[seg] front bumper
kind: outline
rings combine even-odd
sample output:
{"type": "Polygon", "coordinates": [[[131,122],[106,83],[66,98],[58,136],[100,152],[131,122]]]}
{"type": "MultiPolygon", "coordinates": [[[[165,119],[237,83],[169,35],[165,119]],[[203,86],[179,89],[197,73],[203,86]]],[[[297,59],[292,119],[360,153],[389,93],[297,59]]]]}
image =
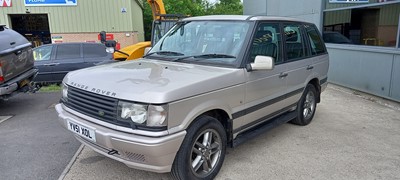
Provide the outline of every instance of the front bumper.
{"type": "Polygon", "coordinates": [[[55,108],[56,108],[60,122],[64,128],[68,129],[67,122],[68,121],[87,127],[95,131],[95,137],[96,141],[95,143],[76,134],[75,137],[84,144],[90,147],[97,152],[103,155],[123,163],[132,168],[155,172],[159,173],[170,172],[172,164],[177,153],[186,134],[186,131],[182,131],[178,133],[160,137],[150,137],[127,133],[115,130],[87,121],[64,110],[62,104],[57,104],[55,108]],[[111,154],[112,150],[115,150],[111,154]],[[115,151],[119,152],[115,153],[115,151]]]}

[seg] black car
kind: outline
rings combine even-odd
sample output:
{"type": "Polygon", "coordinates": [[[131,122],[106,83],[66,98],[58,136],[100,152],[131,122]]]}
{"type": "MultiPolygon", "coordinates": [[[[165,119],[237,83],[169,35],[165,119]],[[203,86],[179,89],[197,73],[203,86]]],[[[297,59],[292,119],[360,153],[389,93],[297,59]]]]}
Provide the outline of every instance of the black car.
{"type": "Polygon", "coordinates": [[[353,44],[353,42],[345,36],[339,33],[340,32],[325,31],[323,34],[323,39],[325,43],[329,43],[344,44],[353,44]]]}
{"type": "Polygon", "coordinates": [[[34,67],[34,63],[31,46],[30,42],[20,34],[13,30],[8,28],[4,25],[0,25],[0,99],[6,99],[19,92],[25,92],[30,90],[30,83],[33,78],[36,75],[37,71],[34,67]]]}
{"type": "Polygon", "coordinates": [[[53,44],[45,45],[38,47],[33,50],[35,62],[34,65],[39,69],[39,73],[33,81],[38,84],[57,83],[61,83],[64,77],[68,72],[76,70],[93,66],[107,62],[113,62],[112,58],[112,54],[106,52],[106,48],[103,44],[97,43],[62,43],[58,44],[53,44]]]}

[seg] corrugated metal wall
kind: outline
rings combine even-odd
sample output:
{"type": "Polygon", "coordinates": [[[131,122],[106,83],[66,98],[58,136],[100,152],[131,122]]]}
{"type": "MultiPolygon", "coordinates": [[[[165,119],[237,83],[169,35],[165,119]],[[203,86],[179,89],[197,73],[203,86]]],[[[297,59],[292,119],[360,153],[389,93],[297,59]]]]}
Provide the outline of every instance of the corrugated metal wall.
{"type": "MultiPolygon", "coordinates": [[[[380,10],[379,19],[379,25],[397,25],[399,20],[400,8],[400,4],[391,4],[387,5],[379,6],[380,10]]],[[[349,22],[351,18],[351,11],[349,10],[339,10],[341,11],[336,11],[326,12],[325,14],[325,18],[324,25],[329,25],[343,23],[349,22]]],[[[364,4],[354,3],[347,4],[339,3],[326,3],[326,9],[332,9],[346,7],[353,6],[362,5],[364,4]]],[[[370,0],[370,4],[372,3],[376,3],[379,1],[375,0],[370,0]]]]}
{"type": "MultiPolygon", "coordinates": [[[[141,7],[133,0],[131,7],[131,21],[133,29],[130,30],[133,31],[137,31],[138,33],[138,38],[141,42],[142,41],[145,39],[144,34],[143,17],[143,15],[141,7]]],[[[146,1],[145,4],[143,4],[143,0],[139,0],[139,2],[145,6],[149,6],[146,1]]]]}
{"type": "MultiPolygon", "coordinates": [[[[327,1],[325,8],[326,7],[325,9],[332,9],[344,7],[355,6],[366,4],[367,3],[329,3],[329,0],[325,0],[327,1]]],[[[377,3],[380,1],[378,0],[369,0],[369,3],[377,3]]]]}
{"type": "Polygon", "coordinates": [[[388,5],[382,6],[382,10],[381,8],[380,13],[379,25],[397,25],[399,21],[400,9],[400,4],[390,4],[392,5],[388,5]],[[396,15],[397,13],[397,17],[396,15]]]}
{"type": "Polygon", "coordinates": [[[331,25],[346,23],[350,23],[351,19],[351,10],[343,10],[339,11],[325,12],[324,21],[324,26],[331,25]]]}
{"type": "Polygon", "coordinates": [[[102,30],[109,32],[121,32],[125,31],[129,32],[136,31],[143,34],[143,23],[142,10],[135,0],[78,0],[78,6],[36,7],[25,7],[23,0],[12,0],[12,7],[0,7],[0,24],[5,24],[10,26],[9,14],[26,14],[27,9],[32,14],[48,14],[50,29],[51,33],[70,33],[93,32],[98,32],[102,30]],[[128,13],[122,13],[120,8],[125,8],[128,13]]]}

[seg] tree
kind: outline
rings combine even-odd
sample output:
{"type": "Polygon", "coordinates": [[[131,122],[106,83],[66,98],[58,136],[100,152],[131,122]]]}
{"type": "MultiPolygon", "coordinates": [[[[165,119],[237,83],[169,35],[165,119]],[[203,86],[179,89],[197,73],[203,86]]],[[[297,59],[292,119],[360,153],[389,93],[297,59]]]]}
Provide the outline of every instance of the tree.
{"type": "Polygon", "coordinates": [[[220,15],[224,15],[222,14],[229,15],[242,15],[243,13],[243,6],[240,0],[221,0],[213,6],[207,11],[209,13],[207,14],[220,15]]]}
{"type": "MultiPolygon", "coordinates": [[[[224,14],[229,15],[229,14],[234,15],[238,15],[243,14],[243,6],[240,0],[221,0],[213,5],[208,2],[208,0],[164,0],[165,11],[169,14],[179,14],[187,16],[191,16],[214,15],[220,15],[224,14]]],[[[144,22],[145,38],[147,41],[151,39],[152,23],[153,20],[151,8],[147,3],[147,1],[145,1],[143,13],[144,18],[144,22]]]]}

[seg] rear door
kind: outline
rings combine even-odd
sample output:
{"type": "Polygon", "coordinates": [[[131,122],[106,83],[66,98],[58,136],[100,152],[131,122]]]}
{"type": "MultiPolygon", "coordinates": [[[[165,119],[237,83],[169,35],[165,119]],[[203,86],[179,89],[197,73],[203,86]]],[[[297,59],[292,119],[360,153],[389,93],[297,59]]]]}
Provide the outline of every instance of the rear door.
{"type": "Polygon", "coordinates": [[[56,49],[55,58],[52,62],[53,70],[53,82],[61,82],[66,74],[71,71],[73,71],[85,67],[85,65],[82,54],[82,50],[81,43],[75,43],[71,44],[59,44],[56,49]]]}
{"type": "Polygon", "coordinates": [[[327,74],[329,66],[329,59],[327,51],[323,41],[322,40],[321,35],[316,26],[311,24],[307,24],[305,30],[306,28],[307,37],[309,38],[310,50],[313,62],[313,70],[314,76],[318,77],[321,85],[327,82],[327,74]]]}
{"type": "Polygon", "coordinates": [[[56,45],[45,45],[34,49],[33,51],[33,55],[35,60],[35,66],[38,70],[38,74],[33,81],[38,82],[50,82],[52,81],[52,77],[53,69],[52,61],[54,58],[54,52],[56,45]]]}
{"type": "Polygon", "coordinates": [[[307,82],[312,73],[313,69],[313,60],[310,56],[309,51],[308,41],[305,37],[304,29],[304,25],[301,23],[291,22],[293,23],[284,23],[284,38],[285,52],[286,58],[285,63],[288,68],[287,77],[287,88],[289,92],[287,99],[293,104],[297,103],[301,96],[307,82]]]}

